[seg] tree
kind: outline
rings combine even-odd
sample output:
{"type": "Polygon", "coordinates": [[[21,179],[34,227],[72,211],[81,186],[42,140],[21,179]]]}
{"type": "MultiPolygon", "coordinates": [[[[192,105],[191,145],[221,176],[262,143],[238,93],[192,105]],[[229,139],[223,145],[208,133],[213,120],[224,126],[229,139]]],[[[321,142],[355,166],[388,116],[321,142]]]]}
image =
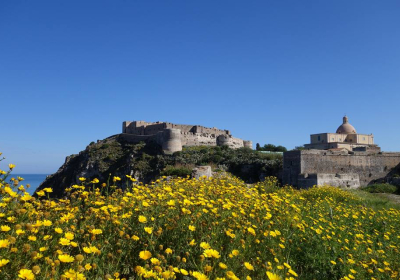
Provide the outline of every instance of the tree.
{"type": "Polygon", "coordinates": [[[265,152],[266,151],[276,151],[276,146],[272,144],[265,144],[263,148],[265,152]]]}
{"type": "Polygon", "coordinates": [[[256,150],[259,151],[260,149],[261,148],[259,143],[256,143],[256,150]]]}
{"type": "Polygon", "coordinates": [[[262,147],[258,146],[259,144],[258,142],[256,146],[257,147],[256,150],[261,151],[279,152],[286,152],[287,150],[287,148],[283,146],[279,145],[280,146],[276,146],[272,144],[266,144],[262,147]]]}
{"type": "Polygon", "coordinates": [[[280,152],[287,152],[287,148],[280,145],[276,147],[275,151],[280,152]]]}

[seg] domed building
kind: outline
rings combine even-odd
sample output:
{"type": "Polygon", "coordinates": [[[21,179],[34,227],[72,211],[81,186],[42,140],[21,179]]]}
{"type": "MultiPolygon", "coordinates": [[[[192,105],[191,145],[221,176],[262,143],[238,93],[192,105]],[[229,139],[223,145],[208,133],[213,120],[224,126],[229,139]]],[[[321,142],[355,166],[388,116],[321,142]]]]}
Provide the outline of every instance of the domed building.
{"type": "Polygon", "coordinates": [[[357,133],[355,129],[352,125],[348,123],[348,118],[349,117],[345,116],[343,118],[343,124],[339,126],[337,130],[336,131],[337,134],[355,134],[357,133]]]}
{"type": "Polygon", "coordinates": [[[314,134],[310,135],[310,144],[303,145],[308,149],[316,149],[321,150],[338,149],[342,148],[346,149],[350,151],[357,150],[365,150],[368,148],[380,149],[374,143],[374,138],[373,134],[358,134],[355,128],[350,124],[347,116],[343,116],[343,123],[337,128],[336,133],[326,133],[314,134]]]}

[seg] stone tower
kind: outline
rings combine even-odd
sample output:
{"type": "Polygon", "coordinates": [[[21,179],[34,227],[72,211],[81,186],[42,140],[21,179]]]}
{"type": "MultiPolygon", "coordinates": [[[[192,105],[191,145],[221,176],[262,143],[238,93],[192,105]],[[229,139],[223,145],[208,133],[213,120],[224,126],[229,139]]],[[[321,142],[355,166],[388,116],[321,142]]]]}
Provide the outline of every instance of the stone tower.
{"type": "Polygon", "coordinates": [[[173,154],[173,153],[178,151],[182,151],[181,133],[180,129],[175,129],[169,128],[171,129],[165,129],[163,132],[163,137],[162,148],[165,154],[173,154]]]}

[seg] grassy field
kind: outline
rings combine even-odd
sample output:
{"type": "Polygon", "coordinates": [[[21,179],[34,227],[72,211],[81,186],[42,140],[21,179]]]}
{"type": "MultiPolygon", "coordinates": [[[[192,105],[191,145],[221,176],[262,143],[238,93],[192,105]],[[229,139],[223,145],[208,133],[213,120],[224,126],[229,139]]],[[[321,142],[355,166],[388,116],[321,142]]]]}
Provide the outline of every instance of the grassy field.
{"type": "Polygon", "coordinates": [[[376,198],[371,194],[359,191],[350,192],[331,187],[314,188],[300,191],[289,188],[278,188],[276,179],[271,177],[261,184],[249,185],[234,177],[225,177],[199,180],[183,178],[168,180],[163,178],[149,185],[138,184],[132,177],[129,186],[119,186],[120,178],[115,176],[111,185],[101,185],[95,180],[88,182],[81,177],[82,184],[72,186],[68,191],[68,197],[58,200],[47,199],[51,189],[45,189],[38,193],[39,198],[32,197],[26,192],[22,178],[15,178],[11,185],[6,182],[7,171],[0,183],[0,279],[242,279],[399,279],[400,213],[398,205],[376,198]],[[126,187],[124,192],[117,187],[126,187]]]}
{"type": "Polygon", "coordinates": [[[389,195],[382,193],[372,193],[362,190],[351,190],[350,192],[362,199],[364,205],[367,207],[377,210],[387,209],[391,208],[395,209],[400,210],[400,202],[395,194],[392,196],[397,198],[397,199],[392,199],[389,195]]]}

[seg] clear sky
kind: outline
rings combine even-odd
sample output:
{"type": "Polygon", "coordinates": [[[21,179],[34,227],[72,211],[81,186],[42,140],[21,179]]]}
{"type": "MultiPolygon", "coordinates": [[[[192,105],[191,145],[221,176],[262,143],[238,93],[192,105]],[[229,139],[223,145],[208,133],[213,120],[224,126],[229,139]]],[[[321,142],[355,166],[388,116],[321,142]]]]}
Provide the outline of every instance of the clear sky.
{"type": "Polygon", "coordinates": [[[120,132],[123,120],[165,121],[187,124],[196,124],[230,130],[234,136],[263,144],[270,143],[290,148],[309,142],[309,134],[336,131],[345,113],[359,133],[374,133],[376,142],[386,151],[400,151],[400,0],[372,1],[361,0],[347,1],[287,1],[283,0],[237,1],[232,0],[170,1],[135,0],[113,1],[24,1],[0,1],[0,105],[1,111],[0,150],[8,159],[0,164],[0,169],[5,169],[4,163],[16,163],[15,173],[53,173],[61,166],[66,156],[81,151],[91,142],[120,132]]]}

